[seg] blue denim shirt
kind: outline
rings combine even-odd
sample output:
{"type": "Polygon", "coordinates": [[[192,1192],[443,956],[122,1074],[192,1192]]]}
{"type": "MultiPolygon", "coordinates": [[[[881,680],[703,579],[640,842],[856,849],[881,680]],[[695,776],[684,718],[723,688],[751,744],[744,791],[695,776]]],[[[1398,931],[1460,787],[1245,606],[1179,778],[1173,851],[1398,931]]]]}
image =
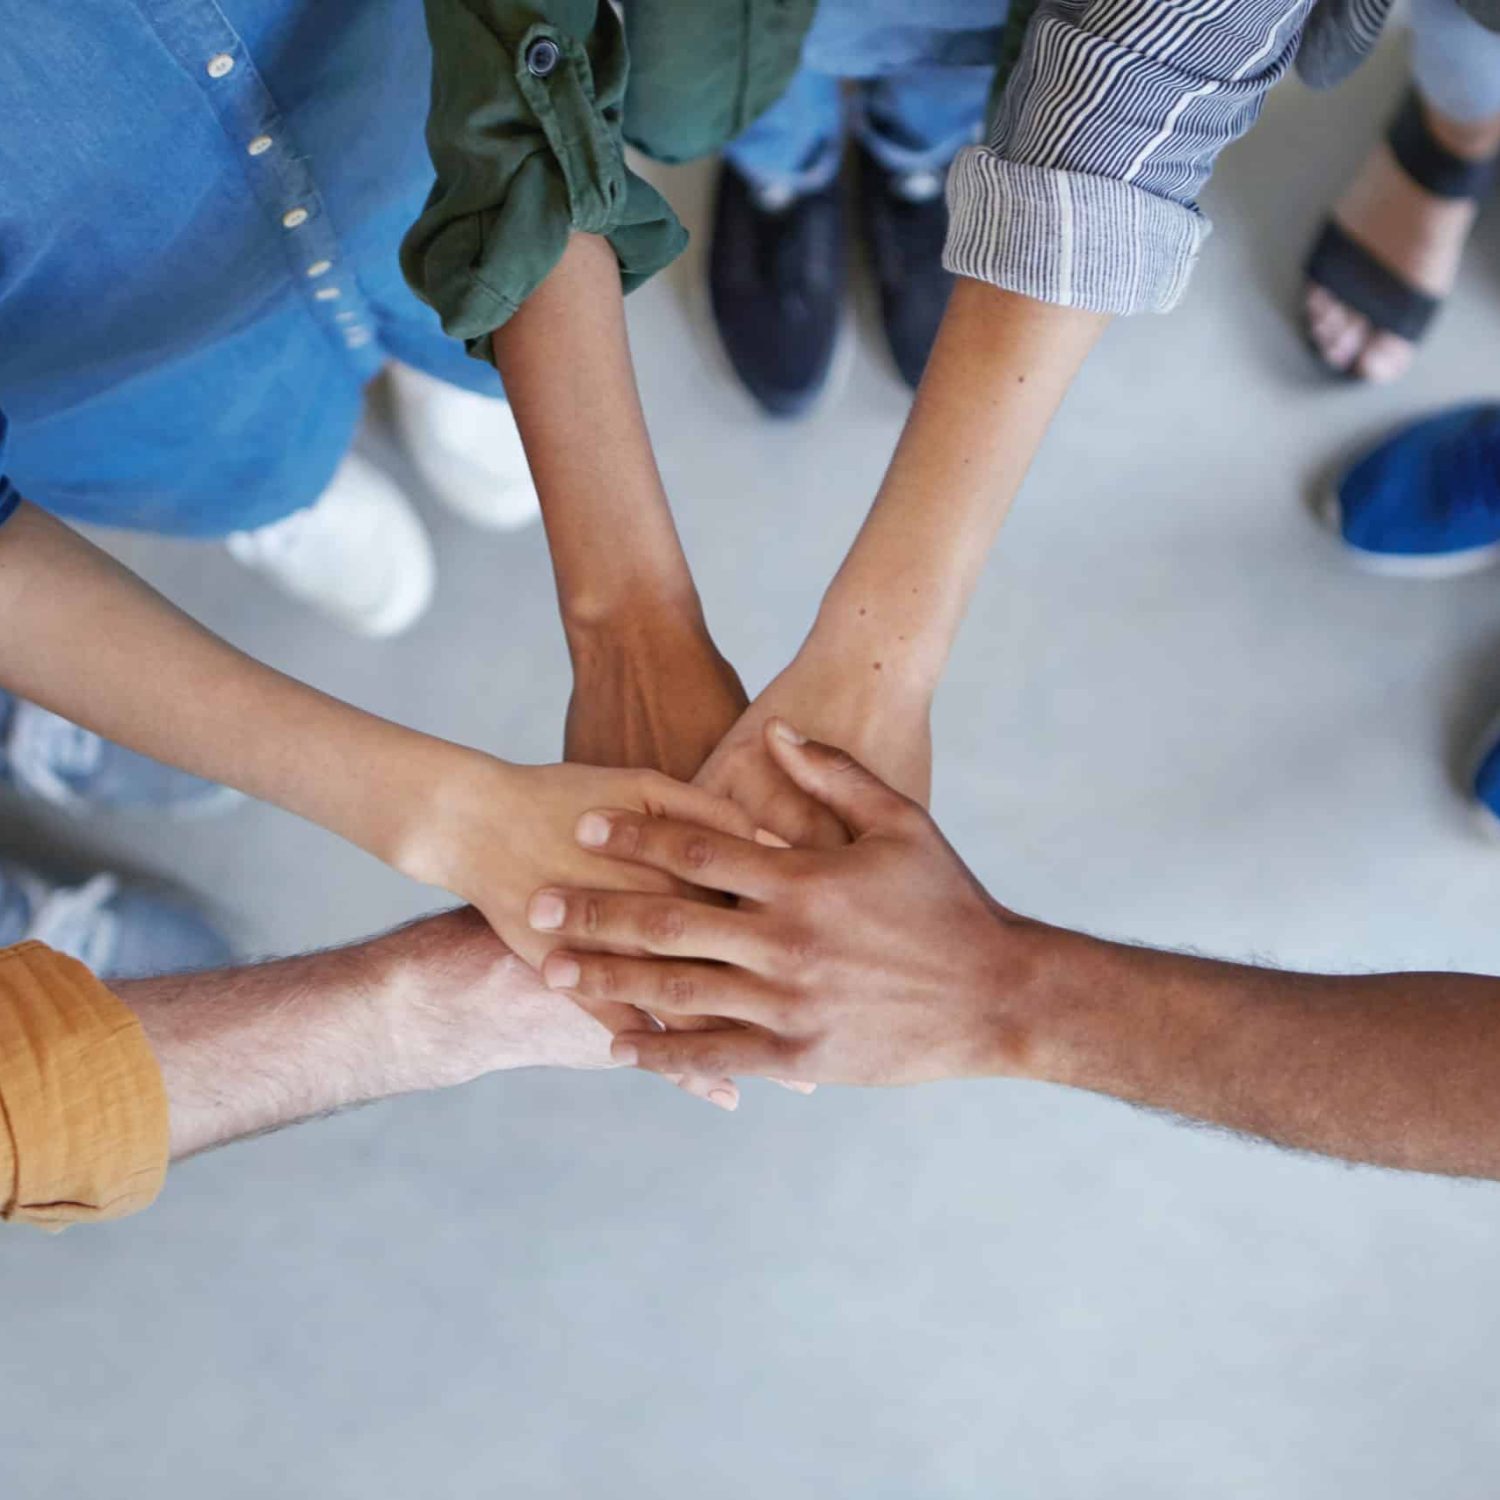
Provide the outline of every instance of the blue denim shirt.
{"type": "Polygon", "coordinates": [[[431,59],[419,0],[0,0],[0,516],[10,489],[69,519],[204,537],[263,525],[313,501],[325,486],[354,433],[363,386],[391,356],[464,385],[499,392],[494,372],[468,359],[401,280],[396,249],[433,180],[424,140],[431,59]]]}

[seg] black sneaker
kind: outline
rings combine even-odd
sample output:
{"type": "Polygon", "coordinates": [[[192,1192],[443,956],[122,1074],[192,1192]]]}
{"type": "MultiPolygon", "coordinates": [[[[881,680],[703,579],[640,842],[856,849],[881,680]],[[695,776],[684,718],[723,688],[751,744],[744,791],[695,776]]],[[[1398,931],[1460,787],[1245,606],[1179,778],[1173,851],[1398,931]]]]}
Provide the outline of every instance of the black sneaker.
{"type": "Polygon", "coordinates": [[[710,252],[710,289],[714,318],[727,355],[745,386],[766,411],[777,416],[799,415],[809,407],[827,382],[836,344],[845,283],[845,254],[838,182],[774,208],[762,207],[746,180],[726,162],[721,169],[710,252]]]}
{"type": "Polygon", "coordinates": [[[860,224],[867,241],[872,268],[878,286],[885,331],[897,369],[909,387],[916,388],[924,371],[954,280],[942,267],[941,259],[948,223],[944,173],[897,174],[887,170],[862,146],[858,150],[858,204],[860,224]]]}

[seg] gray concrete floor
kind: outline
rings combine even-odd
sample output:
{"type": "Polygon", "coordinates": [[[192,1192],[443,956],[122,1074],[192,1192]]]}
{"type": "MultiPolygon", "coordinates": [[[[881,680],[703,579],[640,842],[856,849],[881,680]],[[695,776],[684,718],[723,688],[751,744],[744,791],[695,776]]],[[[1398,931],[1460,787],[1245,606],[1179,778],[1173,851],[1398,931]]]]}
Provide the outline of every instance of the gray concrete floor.
{"type": "MultiPolygon", "coordinates": [[[[0,1237],[0,1495],[26,1500],[474,1497],[1099,1497],[1489,1497],[1500,1455],[1495,1348],[1500,1341],[1500,1191],[1304,1160],[1060,1090],[995,1084],[797,1098],[752,1086],[738,1118],[724,1118],[642,1077],[528,1074],[374,1108],[187,1164],[150,1215],[103,1230],[0,1237]]],[[[1493,390],[1500,315],[1492,223],[1414,376],[1388,392],[1328,385],[1313,374],[1287,316],[1308,234],[1400,86],[1390,52],[1339,97],[1284,89],[1251,139],[1230,153],[1208,201],[1219,227],[1187,306],[1115,329],[1073,395],[990,567],[937,708],[936,812],[996,895],[1024,910],[1111,934],[1309,967],[1495,966],[1500,850],[1477,837],[1454,788],[1467,741],[1500,700],[1500,597],[1490,576],[1442,586],[1381,584],[1347,570],[1305,517],[1301,499],[1328,460],[1401,415],[1493,390]]],[[[907,404],[867,325],[850,387],[805,426],[767,426],[722,380],[694,298],[703,245],[631,306],[642,378],[681,523],[723,646],[756,683],[787,657],[873,491],[907,404]]],[[[540,534],[489,540],[432,511],[445,587],[431,619],[394,645],[357,645],[279,602],[205,549],[137,543],[121,550],[201,617],[273,662],[375,710],[524,759],[555,755],[566,684],[540,534]]],[[[259,807],[199,828],[74,827],[8,814],[7,836],[120,859],[210,892],[252,949],[277,952],[349,937],[434,905],[434,898],[293,818],[259,807]]],[[[667,175],[691,223],[702,224],[706,176],[667,175]]]]}

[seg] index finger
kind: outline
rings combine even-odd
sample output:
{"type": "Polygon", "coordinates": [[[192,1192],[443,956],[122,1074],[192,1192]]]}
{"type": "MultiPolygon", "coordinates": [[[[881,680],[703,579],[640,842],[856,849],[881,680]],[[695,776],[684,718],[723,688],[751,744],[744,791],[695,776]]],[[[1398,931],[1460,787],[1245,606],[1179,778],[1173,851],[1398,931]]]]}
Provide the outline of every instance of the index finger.
{"type": "Polygon", "coordinates": [[[765,847],[759,843],[690,824],[664,820],[622,810],[595,810],[582,815],[574,833],[581,846],[601,854],[658,869],[690,885],[762,901],[770,896],[778,884],[785,852],[765,847]]]}

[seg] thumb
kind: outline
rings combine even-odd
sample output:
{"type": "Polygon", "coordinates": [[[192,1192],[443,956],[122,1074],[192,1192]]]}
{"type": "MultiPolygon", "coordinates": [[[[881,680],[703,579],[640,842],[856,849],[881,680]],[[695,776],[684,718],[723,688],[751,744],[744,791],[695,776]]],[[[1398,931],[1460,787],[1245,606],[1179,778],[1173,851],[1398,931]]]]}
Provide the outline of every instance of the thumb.
{"type": "Polygon", "coordinates": [[[784,720],[774,717],[766,724],[765,737],[769,753],[782,770],[803,790],[830,809],[856,837],[887,827],[902,817],[911,803],[844,751],[808,739],[784,720]]]}

